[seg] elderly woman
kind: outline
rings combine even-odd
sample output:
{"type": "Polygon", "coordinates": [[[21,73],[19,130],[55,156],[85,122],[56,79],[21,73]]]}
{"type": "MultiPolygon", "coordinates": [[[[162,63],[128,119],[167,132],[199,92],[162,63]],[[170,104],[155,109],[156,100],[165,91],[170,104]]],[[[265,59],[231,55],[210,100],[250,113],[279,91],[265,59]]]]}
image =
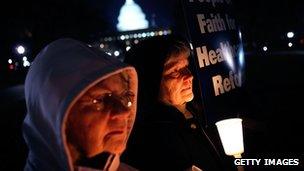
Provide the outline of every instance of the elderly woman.
{"type": "Polygon", "coordinates": [[[208,171],[212,171],[221,170],[221,163],[217,151],[204,130],[202,129],[201,114],[189,103],[194,99],[193,86],[193,76],[189,68],[189,60],[190,50],[186,41],[175,36],[163,36],[148,39],[139,43],[138,45],[131,49],[126,57],[125,62],[135,67],[137,71],[139,80],[138,99],[138,114],[135,129],[131,136],[128,148],[123,159],[141,170],[191,170],[200,169],[208,171]]]}
{"type": "Polygon", "coordinates": [[[78,170],[103,170],[107,171],[126,170],[133,170],[133,168],[119,161],[120,156],[124,150],[135,119],[137,92],[137,76],[134,68],[124,64],[100,51],[89,47],[85,44],[75,40],[69,39],[60,39],[51,43],[42,50],[35,59],[27,75],[25,83],[25,90],[27,109],[27,115],[24,121],[24,125],[23,129],[24,137],[29,148],[29,153],[26,163],[25,170],[67,170],[71,171],[78,170]]]}

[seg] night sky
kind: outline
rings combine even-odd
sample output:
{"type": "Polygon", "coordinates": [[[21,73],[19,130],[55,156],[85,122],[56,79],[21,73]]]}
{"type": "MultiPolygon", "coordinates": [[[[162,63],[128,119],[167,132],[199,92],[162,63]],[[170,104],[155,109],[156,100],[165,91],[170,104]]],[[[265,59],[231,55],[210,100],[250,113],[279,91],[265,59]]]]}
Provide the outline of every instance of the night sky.
{"type": "MultiPolygon", "coordinates": [[[[91,39],[93,34],[100,33],[109,34],[114,33],[120,8],[123,4],[125,0],[113,0],[109,1],[101,0],[46,0],[42,1],[38,0],[20,1],[9,1],[8,4],[1,4],[2,10],[2,39],[1,43],[6,44],[5,49],[1,50],[2,52],[7,50],[14,42],[29,38],[36,43],[39,47],[53,39],[64,36],[71,36],[85,41],[91,39]]],[[[249,1],[251,0],[235,0],[236,10],[237,16],[243,32],[246,33],[244,38],[253,39],[251,38],[260,39],[291,30],[302,30],[304,23],[304,13],[302,8],[304,4],[301,0],[292,1],[284,0],[280,1],[268,0],[267,1],[261,0],[249,1]]],[[[146,17],[150,22],[153,15],[155,16],[156,24],[161,27],[170,27],[174,20],[175,0],[135,0],[142,8],[146,15],[146,17]]]]}
{"type": "MultiPolygon", "coordinates": [[[[1,5],[1,35],[0,39],[1,47],[0,69],[1,73],[7,65],[7,59],[14,54],[14,47],[19,43],[26,44],[31,59],[48,43],[61,37],[72,37],[87,42],[98,40],[98,35],[112,35],[116,30],[117,18],[121,7],[124,3],[124,0],[113,0],[109,1],[103,0],[33,0],[26,1],[16,0],[12,0],[1,5]]],[[[255,42],[258,46],[264,43],[274,42],[278,42],[285,36],[287,31],[296,31],[298,35],[302,35],[304,41],[303,31],[304,21],[304,1],[298,0],[293,1],[287,0],[276,1],[272,0],[235,0],[236,16],[243,35],[243,42],[247,43],[255,42]]],[[[151,21],[153,15],[157,26],[164,28],[173,27],[176,22],[176,14],[178,11],[175,5],[178,1],[176,0],[133,0],[139,4],[146,15],[147,20],[151,21]]]]}
{"type": "Polygon", "coordinates": [[[304,19],[304,12],[303,8],[304,2],[300,0],[290,1],[285,0],[281,1],[268,0],[266,1],[260,0],[252,1],[236,0],[237,10],[237,15],[245,33],[253,39],[263,39],[272,38],[272,36],[277,36],[282,33],[286,33],[288,31],[295,31],[303,33],[304,19]]]}
{"type": "MultiPolygon", "coordinates": [[[[123,0],[102,1],[98,0],[64,0],[46,0],[42,1],[34,0],[28,1],[11,1],[4,5],[1,5],[3,14],[2,24],[2,31],[1,42],[6,45],[2,51],[2,53],[6,51],[6,56],[9,55],[9,49],[16,42],[21,42],[29,39],[34,42],[37,49],[49,42],[60,37],[67,36],[87,41],[92,39],[92,35],[97,33],[108,34],[108,35],[116,31],[117,18],[119,14],[119,11],[124,2],[123,0]]],[[[154,14],[158,25],[166,27],[170,26],[172,20],[170,15],[170,1],[163,2],[159,0],[151,1],[138,1],[146,15],[146,19],[150,20],[154,14]]]]}

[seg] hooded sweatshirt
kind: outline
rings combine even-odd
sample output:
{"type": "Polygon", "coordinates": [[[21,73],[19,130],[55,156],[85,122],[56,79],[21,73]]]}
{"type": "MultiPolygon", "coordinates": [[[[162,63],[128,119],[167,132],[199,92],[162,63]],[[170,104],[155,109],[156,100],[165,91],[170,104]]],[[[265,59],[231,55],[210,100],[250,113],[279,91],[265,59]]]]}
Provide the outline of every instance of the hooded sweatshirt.
{"type": "Polygon", "coordinates": [[[159,93],[164,63],[171,53],[177,50],[177,45],[181,42],[188,42],[178,35],[170,35],[168,36],[159,36],[144,40],[130,49],[126,55],[125,62],[135,67],[137,71],[139,80],[138,95],[138,106],[135,128],[130,138],[128,148],[121,159],[127,162],[139,169],[147,171],[158,170],[171,170],[178,171],[187,169],[194,165],[204,170],[209,170],[213,171],[220,170],[221,164],[217,153],[207,135],[203,129],[199,111],[192,102],[187,103],[187,108],[192,114],[194,118],[190,119],[186,119],[182,113],[173,106],[164,104],[159,101],[159,93]],[[196,128],[191,128],[192,124],[196,128]]]}
{"type": "MultiPolygon", "coordinates": [[[[66,131],[67,116],[72,105],[90,88],[99,82],[113,75],[124,71],[129,75],[130,81],[130,89],[135,95],[137,100],[137,77],[135,69],[104,53],[97,49],[91,48],[87,45],[81,42],[71,39],[59,39],[46,46],[36,57],[26,76],[25,85],[25,95],[27,110],[27,114],[23,124],[23,135],[29,149],[29,153],[24,170],[53,170],[74,170],[71,156],[67,146],[66,131]]],[[[136,100],[132,106],[131,110],[135,116],[136,110],[136,100]]],[[[130,123],[130,132],[134,122],[130,123]]],[[[119,159],[119,156],[114,157],[119,159]]]]}

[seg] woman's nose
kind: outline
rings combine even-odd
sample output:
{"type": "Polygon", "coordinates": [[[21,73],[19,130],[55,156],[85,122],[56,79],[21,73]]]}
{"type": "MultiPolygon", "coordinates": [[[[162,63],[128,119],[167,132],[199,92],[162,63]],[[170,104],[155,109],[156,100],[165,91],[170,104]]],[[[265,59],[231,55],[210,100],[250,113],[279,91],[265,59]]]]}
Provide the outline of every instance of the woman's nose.
{"type": "Polygon", "coordinates": [[[113,119],[125,119],[129,118],[129,117],[131,113],[132,112],[128,109],[129,110],[113,110],[111,113],[110,118],[113,119]]]}
{"type": "Polygon", "coordinates": [[[131,111],[129,107],[123,104],[119,99],[114,99],[116,100],[112,100],[111,104],[109,105],[110,109],[109,110],[111,114],[111,118],[122,117],[127,117],[129,116],[131,111]]]}
{"type": "Polygon", "coordinates": [[[186,81],[192,81],[193,80],[193,76],[191,72],[188,68],[184,68],[186,69],[183,71],[183,79],[186,81]]]}

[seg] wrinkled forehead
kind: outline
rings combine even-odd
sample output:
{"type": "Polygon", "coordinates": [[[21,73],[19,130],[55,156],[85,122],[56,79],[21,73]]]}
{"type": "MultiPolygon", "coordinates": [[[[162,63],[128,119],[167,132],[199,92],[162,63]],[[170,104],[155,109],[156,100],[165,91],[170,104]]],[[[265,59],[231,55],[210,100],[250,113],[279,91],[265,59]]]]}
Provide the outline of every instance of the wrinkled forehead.
{"type": "Polygon", "coordinates": [[[169,70],[177,66],[182,67],[187,66],[189,64],[188,57],[189,57],[188,53],[184,52],[186,53],[181,53],[177,55],[173,55],[167,58],[167,59],[164,64],[164,70],[169,70]]]}
{"type": "Polygon", "coordinates": [[[129,88],[129,78],[127,74],[122,72],[111,76],[101,81],[89,89],[84,95],[93,95],[101,93],[106,91],[107,92],[119,93],[129,88]]]}

